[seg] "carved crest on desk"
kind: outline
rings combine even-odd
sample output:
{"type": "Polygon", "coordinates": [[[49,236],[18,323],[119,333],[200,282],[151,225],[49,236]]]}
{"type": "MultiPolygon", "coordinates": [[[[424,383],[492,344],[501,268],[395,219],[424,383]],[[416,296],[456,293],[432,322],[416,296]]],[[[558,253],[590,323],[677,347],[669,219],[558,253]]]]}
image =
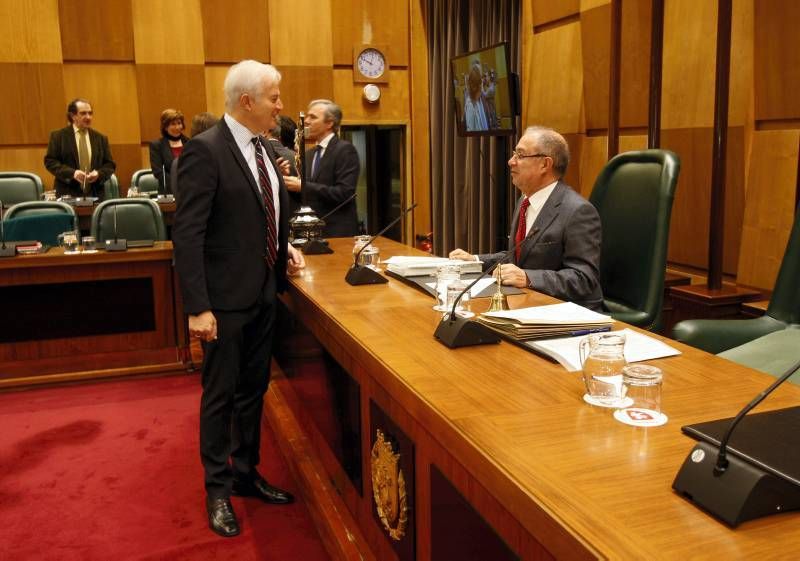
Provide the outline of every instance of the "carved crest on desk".
{"type": "Polygon", "coordinates": [[[372,448],[371,457],[371,470],[373,493],[377,513],[385,529],[391,538],[398,541],[404,536],[408,519],[406,486],[403,472],[399,464],[400,454],[395,452],[391,443],[385,437],[381,430],[377,428],[376,440],[372,448]]]}

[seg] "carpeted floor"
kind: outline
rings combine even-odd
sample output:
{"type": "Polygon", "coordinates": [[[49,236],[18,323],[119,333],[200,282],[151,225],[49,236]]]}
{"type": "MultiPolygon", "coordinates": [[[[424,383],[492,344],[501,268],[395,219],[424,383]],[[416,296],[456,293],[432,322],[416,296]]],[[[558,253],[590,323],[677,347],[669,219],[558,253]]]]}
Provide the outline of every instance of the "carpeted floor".
{"type": "MultiPolygon", "coordinates": [[[[0,394],[0,560],[116,561],[131,560],[325,560],[329,560],[302,500],[290,506],[269,506],[254,499],[233,498],[233,505],[243,527],[241,536],[221,539],[207,528],[198,444],[199,381],[197,374],[99,383],[0,394]]],[[[262,442],[261,474],[276,486],[297,491],[266,422],[262,442]]]]}

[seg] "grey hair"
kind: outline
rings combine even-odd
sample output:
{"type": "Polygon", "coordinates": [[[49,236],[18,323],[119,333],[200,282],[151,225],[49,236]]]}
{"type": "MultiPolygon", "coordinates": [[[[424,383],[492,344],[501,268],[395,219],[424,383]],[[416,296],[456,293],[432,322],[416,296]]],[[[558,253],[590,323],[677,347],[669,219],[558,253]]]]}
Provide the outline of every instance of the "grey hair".
{"type": "Polygon", "coordinates": [[[567,169],[570,159],[570,153],[568,144],[563,136],[553,129],[541,126],[530,126],[525,129],[524,135],[530,135],[535,136],[540,151],[553,159],[553,169],[559,174],[559,178],[563,177],[567,169]]]}
{"type": "Polygon", "coordinates": [[[324,105],[325,109],[324,113],[325,121],[333,121],[333,132],[338,134],[343,114],[340,106],[331,100],[325,99],[317,99],[310,102],[308,107],[310,108],[315,105],[324,105]]]}
{"type": "Polygon", "coordinates": [[[228,71],[224,83],[225,106],[228,113],[232,112],[236,107],[242,95],[246,93],[256,101],[261,85],[265,78],[269,81],[270,85],[277,85],[281,79],[281,75],[274,66],[253,60],[243,60],[231,67],[228,71]]]}

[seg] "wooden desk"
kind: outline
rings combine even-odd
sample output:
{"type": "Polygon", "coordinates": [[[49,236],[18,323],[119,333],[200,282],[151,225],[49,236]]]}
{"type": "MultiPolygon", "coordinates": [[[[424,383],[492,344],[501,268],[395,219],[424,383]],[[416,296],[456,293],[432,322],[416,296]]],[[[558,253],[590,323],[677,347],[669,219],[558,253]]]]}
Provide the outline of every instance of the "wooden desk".
{"type": "MultiPolygon", "coordinates": [[[[74,208],[78,216],[80,231],[87,233],[91,230],[91,221],[94,210],[97,205],[92,206],[78,206],[74,208]]],[[[176,208],[176,202],[159,202],[157,201],[164,217],[165,226],[171,227],[173,223],[174,215],[176,208]]]]}
{"type": "Polygon", "coordinates": [[[59,248],[52,248],[45,254],[0,259],[0,298],[4,317],[0,326],[0,387],[177,370],[183,370],[187,345],[181,304],[176,295],[171,242],[157,242],[153,248],[132,249],[126,252],[67,255],[59,248]]]}
{"type": "MultiPolygon", "coordinates": [[[[308,421],[310,405],[299,400],[290,374],[276,376],[268,396],[267,415],[282,440],[296,474],[305,482],[306,496],[330,490],[330,497],[310,503],[334,505],[317,519],[341,519],[355,524],[342,535],[363,539],[360,554],[383,560],[410,558],[399,541],[390,539],[375,516],[370,471],[370,449],[375,438],[376,410],[384,431],[402,433],[414,447],[406,480],[413,482],[410,559],[456,559],[447,550],[455,541],[467,539],[475,530],[455,524],[456,540],[447,538],[448,521],[432,500],[444,477],[520,559],[794,559],[800,538],[800,513],[790,513],[748,522],[733,531],[672,492],[671,483],[694,442],[679,431],[682,425],[735,415],[742,406],[775,379],[672,341],[683,355],[654,361],[664,372],[663,407],[670,420],[665,426],[650,429],[629,427],[614,420],[611,411],[586,405],[581,399],[584,389],[580,376],[508,343],[451,350],[438,343],[432,335],[439,318],[431,298],[391,278],[388,284],[352,287],[342,280],[351,259],[352,240],[331,240],[332,255],[306,256],[307,270],[292,280],[288,304],[301,321],[355,381],[360,389],[360,414],[362,494],[344,473],[317,426],[308,421]],[[316,488],[309,464],[325,468],[316,488]]],[[[759,409],[767,410],[799,404],[800,388],[787,383],[759,409]]],[[[545,295],[530,293],[509,298],[512,308],[553,302],[545,295]]],[[[386,240],[377,241],[383,258],[415,251],[386,240]]],[[[328,530],[329,541],[335,541],[336,530],[328,530]]]]}

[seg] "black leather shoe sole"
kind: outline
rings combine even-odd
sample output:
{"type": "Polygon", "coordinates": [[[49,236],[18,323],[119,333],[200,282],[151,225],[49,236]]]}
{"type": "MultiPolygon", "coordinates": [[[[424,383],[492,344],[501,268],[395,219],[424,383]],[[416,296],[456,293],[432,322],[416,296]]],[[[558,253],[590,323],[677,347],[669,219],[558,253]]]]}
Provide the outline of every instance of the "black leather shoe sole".
{"type": "Polygon", "coordinates": [[[295,499],[291,493],[269,485],[266,481],[262,480],[249,484],[234,484],[232,490],[232,495],[243,497],[252,497],[257,498],[268,504],[280,505],[293,503],[295,499]]]}

